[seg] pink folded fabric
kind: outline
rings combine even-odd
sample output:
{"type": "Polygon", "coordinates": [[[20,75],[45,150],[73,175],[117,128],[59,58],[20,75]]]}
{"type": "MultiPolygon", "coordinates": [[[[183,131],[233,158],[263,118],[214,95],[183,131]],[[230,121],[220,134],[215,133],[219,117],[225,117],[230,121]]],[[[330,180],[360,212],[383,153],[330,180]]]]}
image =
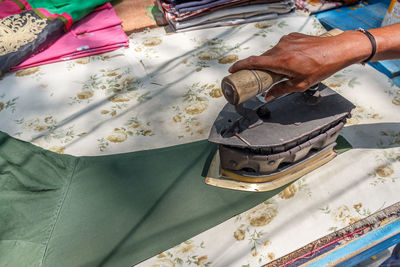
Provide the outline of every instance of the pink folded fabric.
{"type": "Polygon", "coordinates": [[[26,10],[28,10],[32,9],[28,2],[24,0],[20,0],[19,3],[16,2],[12,0],[0,0],[0,19],[11,15],[18,14],[26,10]]]}
{"type": "Polygon", "coordinates": [[[112,51],[122,47],[128,47],[129,43],[129,39],[123,30],[121,25],[122,21],[117,16],[111,4],[108,3],[95,10],[72,26],[71,30],[67,32],[50,47],[36,54],[20,64],[12,68],[13,71],[32,67],[45,64],[74,59],[91,55],[112,51]]]}

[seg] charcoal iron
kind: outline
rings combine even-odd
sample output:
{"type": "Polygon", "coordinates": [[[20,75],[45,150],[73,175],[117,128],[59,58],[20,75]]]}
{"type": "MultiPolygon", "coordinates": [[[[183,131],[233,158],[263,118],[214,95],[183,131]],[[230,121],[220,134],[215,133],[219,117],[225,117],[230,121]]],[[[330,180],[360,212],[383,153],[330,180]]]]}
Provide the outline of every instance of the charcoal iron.
{"type": "MultiPolygon", "coordinates": [[[[291,182],[314,170],[333,159],[337,154],[334,149],[337,138],[352,110],[355,106],[350,102],[330,88],[322,84],[318,84],[303,92],[292,93],[266,103],[263,96],[272,85],[283,80],[283,76],[271,72],[258,70],[242,70],[223,78],[221,86],[224,96],[228,102],[219,114],[211,130],[208,141],[218,144],[218,149],[211,162],[205,182],[210,185],[236,190],[260,192],[274,190],[291,182]]],[[[331,31],[324,35],[329,36],[341,33],[331,31]]]]}
{"type": "Polygon", "coordinates": [[[206,180],[207,184],[225,188],[248,191],[269,191],[285,185],[295,180],[328,162],[336,156],[334,149],[335,142],[351,111],[355,106],[350,102],[325,85],[319,85],[302,93],[292,93],[267,104],[258,97],[254,97],[238,105],[226,104],[218,116],[210,132],[209,141],[218,144],[218,150],[214,156],[206,180]]]}

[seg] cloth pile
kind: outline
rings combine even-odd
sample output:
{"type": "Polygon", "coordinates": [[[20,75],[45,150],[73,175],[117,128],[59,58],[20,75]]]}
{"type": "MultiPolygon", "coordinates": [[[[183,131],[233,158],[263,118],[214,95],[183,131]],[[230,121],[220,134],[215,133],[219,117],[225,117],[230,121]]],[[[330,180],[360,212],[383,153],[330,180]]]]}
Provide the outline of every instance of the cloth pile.
{"type": "Polygon", "coordinates": [[[121,26],[122,21],[117,16],[110,3],[103,0],[96,0],[86,1],[81,5],[78,0],[63,1],[62,5],[52,1],[36,0],[2,0],[0,4],[0,75],[5,72],[27,68],[59,61],[72,59],[112,51],[121,47],[127,47],[129,41],[121,26]]]}
{"type": "Polygon", "coordinates": [[[277,18],[277,17],[295,11],[295,6],[293,0],[157,0],[158,7],[163,12],[166,19],[176,33],[177,32],[221,26],[234,25],[245,23],[277,18]]]}
{"type": "Polygon", "coordinates": [[[344,6],[352,5],[361,2],[360,0],[328,0],[330,1],[322,0],[294,0],[295,4],[297,8],[306,12],[312,13],[318,13],[327,10],[338,8],[344,6]]]}

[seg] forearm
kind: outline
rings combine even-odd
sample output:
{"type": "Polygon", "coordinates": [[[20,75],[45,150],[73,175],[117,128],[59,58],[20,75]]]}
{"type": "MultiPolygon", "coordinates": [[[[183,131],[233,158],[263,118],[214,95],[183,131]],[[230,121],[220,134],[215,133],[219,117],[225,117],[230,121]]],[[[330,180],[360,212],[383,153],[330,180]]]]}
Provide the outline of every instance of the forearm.
{"type": "MultiPolygon", "coordinates": [[[[266,70],[287,76],[288,80],[277,84],[270,90],[266,96],[267,100],[292,92],[304,91],[311,86],[327,78],[338,71],[353,64],[362,63],[369,59],[372,53],[373,49],[372,43],[366,34],[360,31],[346,31],[343,33],[335,36],[327,37],[319,37],[306,35],[298,33],[292,33],[282,37],[278,44],[264,53],[260,56],[253,56],[236,62],[228,71],[235,72],[244,69],[255,69],[266,70]]],[[[400,24],[395,24],[390,26],[369,30],[376,42],[376,53],[370,61],[374,61],[400,58],[400,24]]]]}
{"type": "MultiPolygon", "coordinates": [[[[400,24],[395,24],[389,26],[368,30],[374,37],[376,41],[376,52],[375,56],[370,61],[375,61],[393,59],[400,59],[400,24]]],[[[361,62],[368,58],[371,54],[372,50],[372,46],[370,41],[367,36],[363,33],[359,31],[346,31],[343,35],[343,41],[348,44],[349,51],[352,51],[349,55],[349,64],[351,61],[351,64],[361,62]]],[[[343,47],[347,45],[342,43],[343,47]]]]}
{"type": "Polygon", "coordinates": [[[400,23],[396,24],[380,28],[370,30],[371,34],[375,37],[377,44],[377,52],[372,60],[374,61],[390,59],[400,59],[400,23]]]}

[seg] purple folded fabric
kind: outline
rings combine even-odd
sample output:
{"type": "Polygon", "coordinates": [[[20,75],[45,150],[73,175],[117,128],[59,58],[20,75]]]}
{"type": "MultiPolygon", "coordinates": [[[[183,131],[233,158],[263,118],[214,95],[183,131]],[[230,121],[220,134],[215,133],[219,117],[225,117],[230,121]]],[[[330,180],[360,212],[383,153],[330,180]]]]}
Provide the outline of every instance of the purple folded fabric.
{"type": "Polygon", "coordinates": [[[189,2],[194,2],[199,0],[164,0],[164,2],[171,4],[177,4],[189,2]]]}
{"type": "MultiPolygon", "coordinates": [[[[223,4],[236,1],[238,0],[203,0],[209,2],[204,4],[194,6],[186,7],[178,7],[181,5],[176,5],[175,7],[178,11],[180,13],[191,12],[199,10],[206,8],[208,8],[223,4]]],[[[187,4],[191,4],[192,2],[191,3],[187,3],[187,4]]],[[[184,5],[183,3],[182,5],[184,5]]]]}
{"type": "MultiPolygon", "coordinates": [[[[176,9],[190,8],[193,7],[200,6],[211,3],[217,2],[219,0],[198,0],[194,1],[186,1],[178,4],[177,2],[176,7],[175,5],[176,9]]],[[[225,2],[229,2],[229,0],[225,0],[225,2]]]]}

